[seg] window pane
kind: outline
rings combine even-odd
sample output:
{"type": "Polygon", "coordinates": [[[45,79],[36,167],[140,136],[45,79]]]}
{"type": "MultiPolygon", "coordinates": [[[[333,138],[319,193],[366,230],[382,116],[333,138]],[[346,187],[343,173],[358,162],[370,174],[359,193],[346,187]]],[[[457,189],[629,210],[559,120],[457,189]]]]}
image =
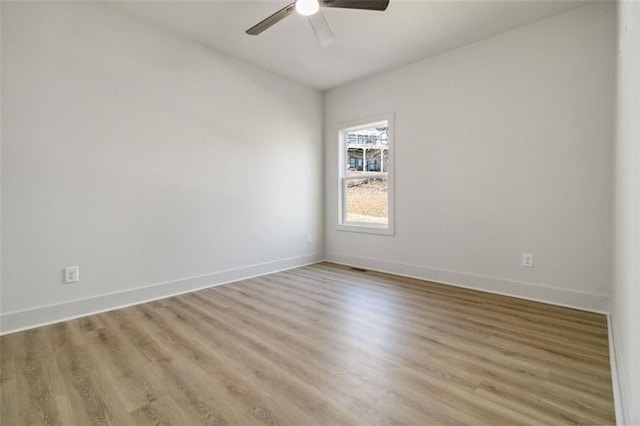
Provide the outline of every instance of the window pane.
{"type": "Polygon", "coordinates": [[[393,186],[388,182],[392,181],[393,166],[392,141],[393,114],[385,114],[345,124],[339,131],[340,154],[339,159],[339,179],[341,183],[338,202],[339,206],[337,229],[346,231],[361,232],[383,235],[393,235],[393,186]]]}
{"type": "Polygon", "coordinates": [[[381,125],[350,131],[345,135],[346,163],[347,172],[387,172],[387,155],[389,144],[389,129],[388,125],[381,125]]]}
{"type": "Polygon", "coordinates": [[[347,178],[345,184],[346,200],[346,222],[354,222],[378,224],[388,224],[388,181],[386,177],[377,177],[375,178],[347,178]]]}

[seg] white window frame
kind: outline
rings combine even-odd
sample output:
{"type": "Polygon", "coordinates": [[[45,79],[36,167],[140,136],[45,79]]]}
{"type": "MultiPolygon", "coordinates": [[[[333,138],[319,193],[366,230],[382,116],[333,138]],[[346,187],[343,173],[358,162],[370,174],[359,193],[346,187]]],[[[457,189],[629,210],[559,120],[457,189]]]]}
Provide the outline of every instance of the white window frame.
{"type": "MultiPolygon", "coordinates": [[[[388,113],[362,119],[338,124],[339,151],[338,162],[339,160],[338,183],[338,221],[336,229],[342,231],[358,232],[385,235],[394,235],[394,154],[393,154],[395,142],[394,135],[394,126],[395,114],[388,113]],[[387,124],[389,131],[389,139],[387,153],[386,173],[388,185],[388,224],[380,224],[360,222],[352,222],[346,221],[346,210],[347,206],[346,199],[346,184],[348,179],[355,178],[352,176],[347,177],[347,146],[346,135],[350,132],[377,126],[387,124]]],[[[376,177],[369,174],[367,177],[376,177]]]]}

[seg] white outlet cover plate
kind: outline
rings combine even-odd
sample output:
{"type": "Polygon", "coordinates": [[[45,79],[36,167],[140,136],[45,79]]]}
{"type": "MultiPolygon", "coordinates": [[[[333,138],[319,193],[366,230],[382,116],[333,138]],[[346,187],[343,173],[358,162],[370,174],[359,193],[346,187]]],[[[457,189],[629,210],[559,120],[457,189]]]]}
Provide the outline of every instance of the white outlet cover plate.
{"type": "Polygon", "coordinates": [[[64,282],[67,283],[71,283],[78,282],[79,280],[79,267],[77,266],[73,266],[69,267],[65,267],[64,270],[64,282]]]}

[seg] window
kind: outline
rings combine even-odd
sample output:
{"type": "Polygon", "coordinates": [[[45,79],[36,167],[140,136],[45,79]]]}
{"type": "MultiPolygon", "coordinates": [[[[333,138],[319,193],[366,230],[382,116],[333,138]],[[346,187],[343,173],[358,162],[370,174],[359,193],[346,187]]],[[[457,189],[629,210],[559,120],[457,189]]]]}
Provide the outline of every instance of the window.
{"type": "Polygon", "coordinates": [[[339,218],[338,229],[342,230],[393,235],[393,157],[392,153],[393,143],[393,116],[391,114],[341,125],[339,132],[340,153],[339,160],[339,178],[340,182],[339,199],[339,218]]]}

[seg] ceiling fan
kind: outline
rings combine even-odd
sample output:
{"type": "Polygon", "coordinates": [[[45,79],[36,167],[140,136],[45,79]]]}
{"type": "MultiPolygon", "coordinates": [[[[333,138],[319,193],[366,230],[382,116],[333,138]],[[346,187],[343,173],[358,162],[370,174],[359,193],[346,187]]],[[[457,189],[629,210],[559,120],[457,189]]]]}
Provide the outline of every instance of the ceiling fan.
{"type": "Polygon", "coordinates": [[[324,47],[329,45],[334,42],[334,37],[323,14],[320,10],[320,7],[384,11],[388,6],[390,0],[295,0],[294,2],[281,9],[247,30],[246,33],[250,35],[258,35],[291,14],[295,11],[304,16],[307,16],[317,39],[320,45],[324,47]]]}

